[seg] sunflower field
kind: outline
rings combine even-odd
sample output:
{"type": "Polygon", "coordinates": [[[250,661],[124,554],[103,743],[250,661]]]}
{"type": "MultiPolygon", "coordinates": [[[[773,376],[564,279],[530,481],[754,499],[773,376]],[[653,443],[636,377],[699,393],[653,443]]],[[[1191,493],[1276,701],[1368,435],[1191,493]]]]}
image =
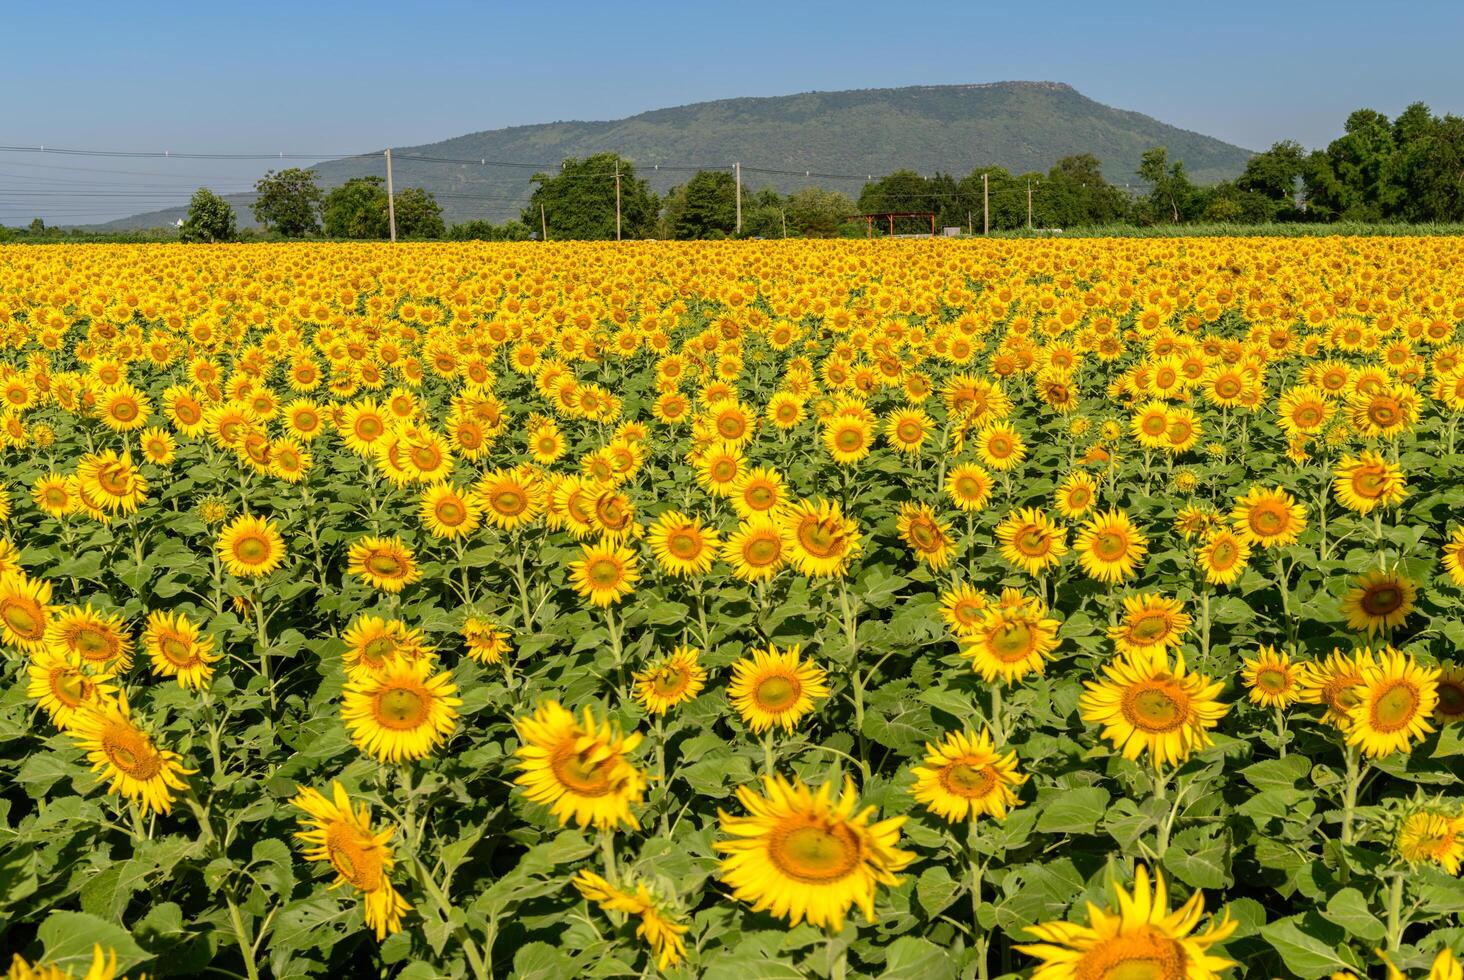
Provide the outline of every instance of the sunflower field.
{"type": "Polygon", "coordinates": [[[1464,238],[1341,238],[846,242],[0,247],[0,948],[11,977],[609,977],[1205,980],[1214,977],[1461,977],[1464,836],[1464,238]]]}

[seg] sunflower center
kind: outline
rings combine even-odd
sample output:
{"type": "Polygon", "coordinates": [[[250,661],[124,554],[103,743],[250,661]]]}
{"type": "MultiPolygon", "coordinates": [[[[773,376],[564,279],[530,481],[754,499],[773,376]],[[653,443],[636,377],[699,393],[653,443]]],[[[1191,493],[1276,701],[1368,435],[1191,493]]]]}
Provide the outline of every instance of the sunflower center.
{"type": "Polygon", "coordinates": [[[1187,957],[1180,944],[1150,927],[1144,927],[1140,931],[1122,934],[1100,942],[1089,949],[1075,966],[1073,975],[1078,980],[1183,980],[1187,972],[1187,957]]]}
{"type": "Polygon", "coordinates": [[[158,639],[158,648],[166,660],[179,667],[189,666],[195,661],[192,645],[177,635],[166,635],[158,639]]]}
{"type": "Polygon", "coordinates": [[[1120,531],[1104,531],[1094,537],[1093,554],[1098,558],[1104,561],[1115,562],[1126,555],[1128,547],[1128,538],[1120,531]]]}
{"type": "Polygon", "coordinates": [[[785,675],[774,675],[759,681],[754,692],[754,698],[763,710],[777,712],[789,709],[802,693],[801,684],[796,677],[785,675]]]}
{"type": "Polygon", "coordinates": [[[80,672],[70,667],[62,667],[53,671],[51,677],[51,688],[56,698],[69,707],[75,707],[84,701],[88,695],[91,685],[80,672]]]}
{"type": "Polygon", "coordinates": [[[379,664],[383,662],[398,650],[398,644],[391,636],[383,634],[375,637],[366,642],[362,648],[362,659],[372,663],[379,664]]]}
{"type": "Polygon", "coordinates": [[[154,778],[162,768],[162,759],[140,734],[128,725],[113,723],[104,730],[101,739],[101,747],[108,759],[118,770],[135,779],[144,781],[154,778]]]}
{"type": "Polygon", "coordinates": [[[254,535],[247,535],[236,540],[233,549],[236,560],[243,564],[250,565],[262,564],[268,557],[270,550],[269,544],[262,536],[254,535]]]}
{"type": "Polygon", "coordinates": [[[1367,499],[1376,499],[1384,493],[1387,483],[1385,474],[1373,469],[1358,471],[1353,477],[1353,490],[1360,497],[1367,499]]]}
{"type": "Polygon", "coordinates": [[[754,567],[763,567],[772,565],[781,559],[781,545],[777,537],[771,534],[765,534],[749,539],[743,547],[743,557],[747,564],[754,567]]]}
{"type": "Polygon", "coordinates": [[[454,500],[443,500],[438,502],[435,512],[438,522],[446,526],[454,527],[464,522],[466,515],[466,510],[460,503],[454,500]]]}
{"type": "Polygon", "coordinates": [[[710,468],[709,473],[713,481],[717,483],[727,483],[735,479],[737,472],[737,463],[729,458],[723,458],[716,461],[710,468]]]}
{"type": "Polygon", "coordinates": [[[376,721],[384,727],[398,731],[412,730],[420,726],[426,719],[429,703],[423,691],[405,687],[392,687],[382,692],[377,698],[375,715],[376,721]]]}
{"type": "Polygon", "coordinates": [[[766,511],[776,503],[776,495],[771,487],[759,484],[748,487],[743,496],[745,503],[752,509],[756,511],[766,511]]]}
{"type": "Polygon", "coordinates": [[[991,633],[988,642],[988,648],[995,657],[1005,663],[1017,662],[1027,657],[1037,647],[1037,639],[1028,623],[1020,620],[1009,620],[991,633]]]}
{"type": "Polygon", "coordinates": [[[951,764],[943,770],[942,779],[945,788],[956,795],[968,798],[981,798],[989,794],[997,782],[996,775],[990,766],[975,763],[971,761],[960,761],[951,764]]]}
{"type": "Polygon", "coordinates": [[[686,687],[689,681],[689,676],[684,671],[668,666],[660,669],[650,678],[652,690],[658,695],[664,697],[673,697],[681,693],[686,687]]]}
{"type": "Polygon", "coordinates": [[[1390,685],[1384,693],[1373,699],[1371,710],[1371,726],[1381,732],[1392,732],[1404,728],[1411,723],[1417,714],[1419,703],[1419,690],[1409,681],[1396,681],[1390,685]]]}
{"type": "Polygon", "coordinates": [[[819,558],[828,558],[838,556],[843,551],[843,538],[834,522],[827,520],[804,520],[798,527],[798,540],[805,550],[819,558]]]}
{"type": "Polygon", "coordinates": [[[1256,686],[1269,693],[1276,694],[1282,693],[1288,690],[1290,686],[1290,676],[1288,672],[1278,667],[1273,667],[1260,670],[1256,675],[1256,686]]]}
{"type": "Polygon", "coordinates": [[[1450,681],[1446,680],[1439,682],[1437,690],[1437,711],[1439,715],[1448,718],[1457,718],[1464,715],[1464,687],[1450,681]]]}
{"type": "Polygon", "coordinates": [[[620,580],[620,565],[615,561],[608,558],[600,558],[591,562],[587,569],[587,576],[593,586],[600,588],[610,588],[616,586],[620,580]]]}
{"type": "Polygon", "coordinates": [[[826,884],[844,879],[858,867],[862,857],[861,843],[853,831],[841,823],[825,826],[815,823],[808,823],[775,833],[769,843],[768,854],[773,864],[788,877],[811,884],[826,884]]]}
{"type": "Polygon", "coordinates": [[[557,751],[551,763],[552,770],[560,783],[572,792],[580,796],[597,797],[606,795],[614,791],[610,779],[613,763],[619,756],[609,756],[599,761],[590,761],[601,746],[593,745],[583,753],[575,751],[575,741],[571,740],[557,751]]]}
{"type": "Polygon", "coordinates": [[[666,539],[668,551],[677,558],[684,560],[690,560],[698,557],[702,550],[702,541],[700,535],[690,529],[680,529],[669,534],[666,539]]]}
{"type": "Polygon", "coordinates": [[[926,552],[938,550],[943,544],[937,529],[927,521],[921,520],[911,524],[909,530],[911,541],[918,550],[926,552]]]}
{"type": "Polygon", "coordinates": [[[1132,621],[1129,628],[1129,636],[1136,644],[1150,646],[1156,644],[1165,638],[1170,631],[1170,626],[1168,616],[1161,612],[1150,612],[1141,614],[1132,621]]]}
{"type": "Polygon", "coordinates": [[[1277,535],[1283,531],[1287,522],[1281,511],[1274,506],[1264,506],[1253,509],[1250,515],[1250,525],[1259,534],[1266,536],[1277,535]]]}
{"type": "Polygon", "coordinates": [[[1360,601],[1361,608],[1370,616],[1383,617],[1395,612],[1404,605],[1404,596],[1401,589],[1390,582],[1373,586],[1366,590],[1360,601]]]}
{"type": "Polygon", "coordinates": [[[19,598],[0,599],[0,614],[10,631],[25,640],[38,640],[44,631],[41,626],[42,612],[37,604],[27,599],[19,598]]]}
{"type": "Polygon", "coordinates": [[[380,858],[371,842],[367,840],[362,832],[340,820],[332,822],[326,834],[325,845],[332,865],[339,874],[353,885],[367,892],[376,890],[380,886],[382,875],[382,866],[380,858]]]}
{"type": "Polygon", "coordinates": [[[377,553],[370,556],[365,563],[366,568],[379,577],[389,579],[400,577],[403,573],[403,565],[396,556],[385,553],[377,553]]]}
{"type": "Polygon", "coordinates": [[[1132,725],[1149,732],[1164,733],[1176,731],[1182,726],[1188,714],[1189,698],[1177,685],[1163,681],[1148,681],[1133,686],[1125,692],[1122,705],[1125,716],[1132,725]]]}

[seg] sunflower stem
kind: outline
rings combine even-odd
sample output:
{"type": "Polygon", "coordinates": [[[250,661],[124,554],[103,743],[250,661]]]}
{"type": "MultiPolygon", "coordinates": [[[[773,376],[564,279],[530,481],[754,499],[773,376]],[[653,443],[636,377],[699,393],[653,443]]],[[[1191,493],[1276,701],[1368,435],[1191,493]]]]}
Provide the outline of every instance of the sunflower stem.
{"type": "Polygon", "coordinates": [[[269,647],[269,640],[267,628],[267,620],[264,614],[261,589],[256,588],[251,591],[251,602],[255,616],[257,640],[260,648],[259,653],[261,668],[261,673],[268,695],[272,717],[277,709],[277,703],[273,677],[270,672],[269,647]]]}
{"type": "Polygon", "coordinates": [[[1344,782],[1343,812],[1340,839],[1344,846],[1352,844],[1354,840],[1354,815],[1362,773],[1359,761],[1358,749],[1354,746],[1348,745],[1344,751],[1346,770],[1344,782]]]}
{"type": "Polygon", "coordinates": [[[771,777],[775,773],[776,753],[772,729],[770,728],[764,735],[762,740],[764,755],[764,774],[771,777]]]}
{"type": "Polygon", "coordinates": [[[1002,696],[1000,682],[995,682],[992,686],[991,696],[990,727],[992,735],[998,745],[1005,743],[1002,715],[1002,696]]]}
{"type": "Polygon", "coordinates": [[[526,632],[531,629],[533,622],[533,616],[530,606],[528,589],[524,566],[523,540],[521,535],[516,529],[513,534],[512,546],[515,554],[515,578],[520,598],[523,627],[526,632]]]}
{"type": "Polygon", "coordinates": [[[1278,705],[1274,710],[1278,737],[1278,753],[1280,758],[1285,758],[1287,754],[1288,733],[1284,709],[1278,705]]]}
{"type": "Polygon", "coordinates": [[[231,924],[241,953],[249,980],[259,980],[259,971],[255,959],[253,947],[246,933],[239,911],[238,906],[231,896],[226,896],[226,903],[229,911],[231,924]]]}
{"type": "Polygon", "coordinates": [[[1394,954],[1399,950],[1403,930],[1406,926],[1402,914],[1402,903],[1405,879],[1405,874],[1401,871],[1397,871],[1391,877],[1387,915],[1387,951],[1394,954]]]}
{"type": "Polygon", "coordinates": [[[980,909],[982,902],[982,889],[985,866],[978,858],[976,849],[977,823],[973,816],[968,825],[966,848],[971,877],[971,907],[973,930],[973,937],[980,936],[975,940],[977,955],[977,980],[989,980],[989,969],[987,961],[989,948],[989,935],[980,923],[980,909]]]}
{"type": "Polygon", "coordinates": [[[618,885],[618,876],[614,846],[613,833],[607,828],[601,828],[599,832],[599,839],[606,880],[613,885],[618,885]]]}

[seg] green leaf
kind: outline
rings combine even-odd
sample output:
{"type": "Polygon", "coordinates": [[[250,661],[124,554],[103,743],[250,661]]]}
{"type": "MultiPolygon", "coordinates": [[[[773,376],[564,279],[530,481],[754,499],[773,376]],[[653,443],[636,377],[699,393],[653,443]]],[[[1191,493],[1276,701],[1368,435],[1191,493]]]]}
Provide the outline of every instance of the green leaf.
{"type": "Polygon", "coordinates": [[[1304,756],[1293,755],[1283,758],[1266,760],[1241,769],[1241,775],[1258,790],[1291,789],[1310,772],[1310,762],[1304,756]]]}
{"type": "Polygon", "coordinates": [[[1232,884],[1229,870],[1228,841],[1223,837],[1208,837],[1202,830],[1194,829],[1175,836],[1163,856],[1163,864],[1173,875],[1192,887],[1207,889],[1222,889],[1232,884]]]}
{"type": "Polygon", "coordinates": [[[916,893],[921,906],[932,920],[953,902],[962,884],[953,879],[945,867],[937,865],[928,869],[921,874],[916,884],[916,893]]]}
{"type": "Polygon", "coordinates": [[[1294,916],[1265,925],[1259,932],[1280,955],[1290,971],[1305,980],[1329,976],[1334,972],[1354,970],[1359,965],[1340,955],[1342,935],[1334,933],[1325,938],[1316,935],[1316,920],[1305,916],[1294,916]]]}
{"type": "Polygon", "coordinates": [[[882,980],[937,980],[955,976],[955,966],[946,951],[925,939],[912,936],[904,936],[891,943],[887,951],[886,968],[880,976],[882,980]]]}
{"type": "Polygon", "coordinates": [[[1386,930],[1382,922],[1372,914],[1365,898],[1358,889],[1349,887],[1341,890],[1331,897],[1321,914],[1327,919],[1346,929],[1349,933],[1369,942],[1379,942],[1386,936],[1386,930]]]}
{"type": "Polygon", "coordinates": [[[513,959],[514,974],[517,980],[559,980],[563,977],[572,976],[575,972],[570,958],[558,948],[542,942],[534,942],[526,945],[517,950],[513,959]]]}
{"type": "Polygon", "coordinates": [[[86,974],[92,963],[96,945],[116,953],[119,974],[151,959],[151,955],[137,945],[129,932],[121,926],[84,912],[54,911],[44,921],[36,934],[44,949],[42,960],[78,976],[86,974]]]}
{"type": "Polygon", "coordinates": [[[1037,822],[1037,831],[1045,833],[1091,834],[1095,832],[1098,823],[1103,817],[1110,799],[1110,794],[1100,787],[1082,787],[1077,789],[1044,791],[1039,794],[1037,806],[1040,815],[1037,822]]]}

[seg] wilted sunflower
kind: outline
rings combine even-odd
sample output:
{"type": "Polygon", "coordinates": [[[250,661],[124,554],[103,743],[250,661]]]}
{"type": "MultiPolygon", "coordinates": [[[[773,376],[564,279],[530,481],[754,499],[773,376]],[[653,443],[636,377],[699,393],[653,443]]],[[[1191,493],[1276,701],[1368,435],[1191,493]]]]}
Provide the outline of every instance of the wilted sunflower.
{"type": "Polygon", "coordinates": [[[510,632],[496,623],[469,616],[462,628],[462,634],[467,644],[469,657],[477,662],[484,664],[497,664],[502,662],[505,655],[512,651],[512,638],[510,632]]]}
{"type": "Polygon", "coordinates": [[[77,654],[85,664],[93,668],[125,673],[132,665],[132,641],[120,616],[94,610],[89,603],[85,607],[71,606],[55,611],[46,629],[45,642],[49,648],[77,654]]]}
{"type": "Polygon", "coordinates": [[[1371,757],[1381,757],[1400,751],[1407,752],[1413,743],[1434,730],[1430,722],[1437,700],[1437,669],[1421,666],[1412,657],[1391,648],[1385,648],[1377,657],[1362,668],[1360,679],[1352,692],[1357,701],[1348,710],[1347,742],[1371,757]]]}
{"type": "Polygon", "coordinates": [[[433,650],[427,644],[420,631],[411,629],[401,620],[362,614],[355,618],[341,636],[345,648],[342,653],[342,661],[349,680],[363,681],[380,675],[393,659],[414,660],[433,658],[433,650]]]}
{"type": "Polygon", "coordinates": [[[1166,598],[1156,592],[1123,598],[1124,610],[1119,623],[1107,629],[1109,638],[1114,640],[1117,650],[1122,653],[1161,653],[1180,646],[1191,623],[1191,617],[1183,611],[1183,604],[1177,599],[1166,598]]]}
{"type": "Polygon", "coordinates": [[[710,569],[719,545],[719,536],[716,529],[702,526],[700,519],[672,510],[662,513],[647,533],[647,539],[658,563],[670,574],[680,576],[702,575],[710,569]]]}
{"type": "Polygon", "coordinates": [[[978,623],[965,633],[960,654],[971,660],[973,669],[988,683],[999,681],[1014,684],[1029,675],[1043,673],[1047,658],[1057,646],[1058,621],[1047,617],[1047,608],[1040,600],[1021,596],[1016,590],[1004,590],[1001,603],[986,608],[978,623]]]}
{"type": "Polygon", "coordinates": [[[771,643],[766,650],[752,650],[751,656],[732,664],[732,678],[727,691],[728,697],[742,719],[754,733],[761,734],[778,725],[790,733],[802,718],[813,710],[815,699],[826,698],[829,694],[826,671],[811,659],[800,660],[800,648],[797,644],[781,651],[771,643]]]}
{"type": "Polygon", "coordinates": [[[1395,628],[1402,625],[1413,610],[1418,590],[1412,581],[1396,572],[1372,570],[1356,578],[1341,604],[1342,611],[1348,615],[1348,628],[1366,631],[1370,637],[1381,631],[1395,628]]]}
{"type": "Polygon", "coordinates": [[[614,723],[597,721],[588,706],[584,710],[582,721],[555,701],[544,701],[531,717],[518,718],[513,722],[523,744],[517,749],[519,775],[515,780],[530,801],[547,805],[563,826],[571,821],[581,828],[591,825],[608,831],[623,825],[636,830],[640,826],[631,805],[641,803],[646,785],[645,775],[627,758],[642,742],[639,732],[624,737],[614,723]]]}
{"type": "Polygon", "coordinates": [[[1277,488],[1268,490],[1254,485],[1243,497],[1237,498],[1237,503],[1231,514],[1232,523],[1239,537],[1249,545],[1256,545],[1269,549],[1295,543],[1307,523],[1305,506],[1298,503],[1285,489],[1277,488]]]}
{"type": "Polygon", "coordinates": [[[1301,700],[1310,676],[1309,662],[1293,662],[1286,651],[1276,651],[1272,646],[1261,646],[1255,657],[1243,659],[1242,679],[1249,690],[1249,698],[1253,703],[1272,708],[1285,708],[1301,700]]]}
{"type": "Polygon", "coordinates": [[[609,544],[581,545],[582,558],[570,563],[570,580],[576,592],[596,606],[604,608],[620,602],[624,597],[632,593],[639,578],[638,556],[630,549],[609,544]]]}
{"type": "Polygon", "coordinates": [[[113,676],[105,672],[90,674],[84,669],[80,657],[74,652],[49,649],[44,649],[31,654],[27,667],[28,680],[27,695],[46,711],[55,725],[60,728],[66,728],[78,709],[87,704],[107,699],[116,695],[117,687],[111,683],[113,676]]]}
{"type": "Polygon", "coordinates": [[[107,514],[133,513],[145,499],[148,488],[147,482],[133,465],[131,454],[124,452],[121,456],[109,449],[99,453],[93,453],[83,456],[77,467],[76,478],[78,490],[96,509],[107,514]]]}
{"type": "Polygon", "coordinates": [[[707,674],[699,662],[700,649],[682,644],[658,662],[635,674],[634,681],[634,697],[649,713],[665,715],[670,708],[692,700],[703,690],[707,674]]]}
{"type": "Polygon", "coordinates": [[[242,578],[257,578],[268,574],[281,566],[286,556],[285,546],[276,522],[255,516],[241,515],[228,524],[220,533],[216,548],[219,557],[228,572],[242,578]]]}
{"type": "Polygon", "coordinates": [[[0,639],[24,651],[37,651],[45,648],[45,640],[55,609],[49,604],[52,596],[52,585],[44,579],[33,579],[22,571],[7,571],[0,575],[0,639]]]}
{"type": "Polygon", "coordinates": [[[156,675],[175,678],[183,688],[202,688],[208,685],[213,674],[212,664],[219,660],[220,656],[213,654],[213,638],[205,634],[181,612],[173,613],[159,610],[150,613],[143,636],[143,644],[149,656],[153,671],[156,675]]]}
{"type": "Polygon", "coordinates": [[[374,675],[349,679],[342,693],[341,716],[356,746],[383,763],[425,758],[455,730],[461,699],[456,697],[457,688],[447,670],[432,676],[433,662],[425,657],[412,660],[396,656],[374,675]]]}
{"type": "Polygon", "coordinates": [[[1074,543],[1073,548],[1084,571],[1095,580],[1108,583],[1120,582],[1137,574],[1138,567],[1147,554],[1147,538],[1121,510],[1111,510],[1106,513],[1096,515],[1082,526],[1074,543]]]}
{"type": "Polygon", "coordinates": [[[1084,682],[1085,690],[1078,702],[1083,721],[1103,726],[1103,736],[1128,759],[1136,759],[1147,752],[1153,767],[1184,762],[1193,751],[1211,744],[1209,732],[1227,712],[1229,707],[1215,699],[1224,685],[1205,676],[1187,672],[1182,654],[1176,655],[1172,666],[1162,648],[1129,653],[1104,666],[1105,679],[1084,682]]]}
{"type": "Polygon", "coordinates": [[[913,554],[935,572],[949,565],[955,544],[949,536],[949,524],[940,522],[931,508],[924,504],[917,505],[907,502],[902,504],[897,519],[897,531],[913,554]]]}
{"type": "Polygon", "coordinates": [[[916,855],[898,849],[903,816],[871,823],[876,807],[870,806],[855,813],[859,800],[852,780],[847,780],[838,801],[831,800],[831,784],[824,783],[815,794],[799,778],[790,783],[781,776],[763,776],[763,793],[748,785],[738,787],[736,795],[749,816],[735,816],[719,810],[721,829],[733,839],[717,841],[714,846],[724,854],[719,873],[738,900],[751,903],[754,912],[768,911],[795,926],[806,919],[812,925],[841,931],[850,906],[858,905],[870,923],[874,922],[874,901],[878,885],[893,887],[902,881],[897,875],[916,855]]]}
{"type": "Polygon", "coordinates": [[[1303,684],[1301,700],[1306,703],[1323,705],[1325,709],[1323,720],[1344,731],[1350,726],[1350,711],[1359,702],[1356,688],[1362,681],[1363,668],[1375,663],[1375,657],[1369,649],[1358,650],[1350,657],[1335,649],[1326,660],[1314,664],[1303,684]]]}
{"type": "Polygon", "coordinates": [[[821,500],[815,501],[804,500],[783,509],[779,522],[787,547],[787,558],[796,570],[809,577],[843,577],[852,559],[861,551],[861,537],[857,522],[843,514],[840,503],[821,500]]]}
{"type": "Polygon", "coordinates": [[[1068,549],[1065,542],[1066,530],[1050,521],[1044,512],[1031,508],[1023,508],[1010,514],[996,527],[996,537],[1000,541],[1002,556],[1013,566],[1035,576],[1057,565],[1068,549]]]}
{"type": "Polygon", "coordinates": [[[298,793],[290,802],[307,815],[297,819],[302,829],[293,835],[298,839],[313,846],[304,856],[311,862],[328,862],[337,874],[331,888],[348,884],[362,893],[365,923],[374,930],[378,941],[401,930],[401,916],[413,907],[396,892],[389,875],[396,862],[389,843],[396,829],[389,825],[377,830],[372,826],[370,808],[365,802],[355,807],[339,781],[332,781],[332,801],[311,787],[297,786],[298,793]]]}
{"type": "Polygon", "coordinates": [[[405,545],[399,537],[385,538],[367,535],[352,543],[348,551],[348,572],[370,586],[388,593],[400,593],[405,586],[421,580],[421,573],[412,550],[405,545]]]}
{"type": "Polygon", "coordinates": [[[1335,471],[1332,487],[1334,495],[1341,505],[1357,513],[1367,515],[1380,506],[1391,506],[1400,503],[1406,495],[1405,479],[1402,470],[1372,451],[1364,451],[1357,457],[1345,456],[1335,471]]]}
{"type": "Polygon", "coordinates": [[[1209,532],[1195,552],[1196,560],[1208,584],[1228,586],[1234,583],[1246,570],[1251,553],[1249,545],[1229,528],[1216,528],[1209,532]]]}
{"type": "Polygon", "coordinates": [[[656,957],[658,969],[664,972],[685,959],[686,951],[683,937],[689,926],[676,920],[668,912],[666,904],[657,900],[644,883],[636,882],[634,894],[617,888],[604,878],[590,871],[582,870],[572,879],[572,883],[585,900],[595,902],[605,911],[634,915],[639,920],[635,934],[647,943],[656,957]]]}
{"type": "Polygon", "coordinates": [[[1238,925],[1227,917],[1199,934],[1194,931],[1203,913],[1203,894],[1197,890],[1180,909],[1171,913],[1163,873],[1154,873],[1152,892],[1148,867],[1138,864],[1131,894],[1114,881],[1118,902],[1117,911],[1088,904],[1088,925],[1059,921],[1028,926],[1026,930],[1042,942],[1013,947],[1040,960],[1031,980],[1128,980],[1214,980],[1237,964],[1210,952],[1210,948],[1230,936],[1238,925]]]}
{"type": "Polygon", "coordinates": [[[86,754],[93,771],[101,774],[100,779],[111,781],[107,791],[137,802],[144,812],[170,813],[174,791],[188,788],[180,777],[197,772],[178,765],[182,758],[175,753],[157,748],[150,737],[131,720],[125,692],[119,692],[116,699],[98,699],[80,704],[69,721],[68,732],[86,754]]]}
{"type": "Polygon", "coordinates": [[[984,730],[980,733],[950,731],[938,744],[927,743],[924,764],[912,768],[917,781],[911,791],[914,798],[938,816],[952,823],[987,815],[1003,820],[1008,811],[1020,804],[1015,791],[1029,778],[1017,770],[1016,751],[1002,753],[995,749],[990,733],[984,730]]]}
{"type": "Polygon", "coordinates": [[[1451,875],[1457,875],[1464,860],[1464,816],[1460,812],[1440,813],[1427,810],[1420,810],[1409,814],[1401,821],[1394,844],[1400,856],[1411,864],[1436,863],[1451,875]]]}

